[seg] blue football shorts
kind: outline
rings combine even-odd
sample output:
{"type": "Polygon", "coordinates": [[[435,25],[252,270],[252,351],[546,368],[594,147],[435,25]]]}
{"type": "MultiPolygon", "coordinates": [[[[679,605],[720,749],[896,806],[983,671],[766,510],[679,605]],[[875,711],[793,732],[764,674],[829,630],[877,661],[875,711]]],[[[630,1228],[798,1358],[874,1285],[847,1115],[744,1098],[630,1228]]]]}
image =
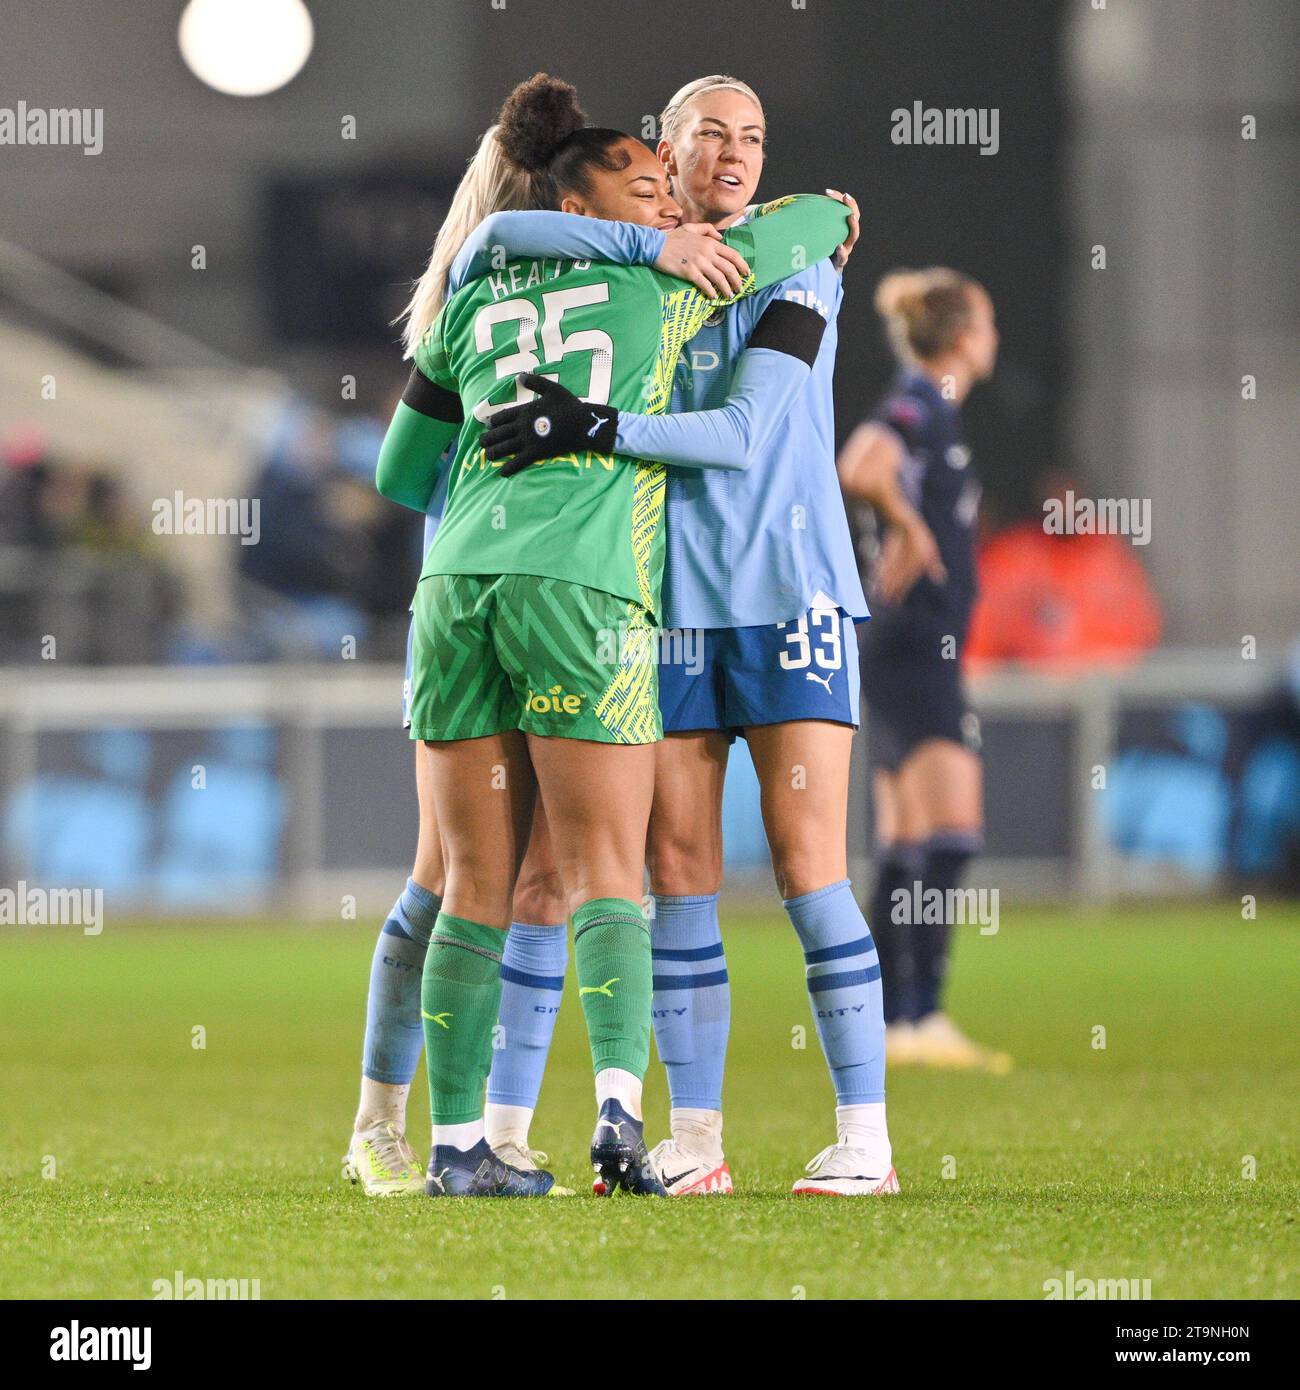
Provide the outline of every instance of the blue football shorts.
{"type": "Polygon", "coordinates": [[[725,629],[669,629],[660,634],[659,698],[665,733],[705,730],[725,730],[732,739],[747,727],[801,720],[823,720],[857,727],[859,723],[859,662],[855,620],[837,608],[817,607],[785,622],[725,629]]]}

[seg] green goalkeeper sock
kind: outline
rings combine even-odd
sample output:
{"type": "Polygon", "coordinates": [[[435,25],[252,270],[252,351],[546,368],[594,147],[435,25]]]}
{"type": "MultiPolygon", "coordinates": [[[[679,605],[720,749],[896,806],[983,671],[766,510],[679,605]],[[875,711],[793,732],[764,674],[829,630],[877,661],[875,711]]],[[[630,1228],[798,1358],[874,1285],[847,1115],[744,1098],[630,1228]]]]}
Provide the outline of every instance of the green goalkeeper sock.
{"type": "Polygon", "coordinates": [[[501,991],[501,961],[507,933],[440,911],[423,964],[421,1003],[432,1120],[435,1125],[461,1124],[481,1118],[484,1112],[484,1092],[492,1058],[493,1031],[497,1021],[501,991]]]}
{"type": "Polygon", "coordinates": [[[588,901],[573,915],[574,957],[595,1072],[614,1066],[643,1079],[648,1065],[651,1024],[652,966],[649,928],[638,905],[626,899],[604,898],[588,901]]]}

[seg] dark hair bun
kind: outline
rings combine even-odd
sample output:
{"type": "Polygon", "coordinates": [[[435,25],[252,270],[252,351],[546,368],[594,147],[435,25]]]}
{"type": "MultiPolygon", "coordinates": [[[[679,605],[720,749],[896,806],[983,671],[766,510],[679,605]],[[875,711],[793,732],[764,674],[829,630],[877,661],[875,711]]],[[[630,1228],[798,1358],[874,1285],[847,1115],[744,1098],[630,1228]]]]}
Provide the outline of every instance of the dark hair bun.
{"type": "Polygon", "coordinates": [[[575,86],[545,73],[539,73],[515,87],[502,106],[498,121],[498,140],[507,158],[518,167],[530,173],[545,171],[559,144],[587,123],[587,116],[579,104],[575,86]]]}

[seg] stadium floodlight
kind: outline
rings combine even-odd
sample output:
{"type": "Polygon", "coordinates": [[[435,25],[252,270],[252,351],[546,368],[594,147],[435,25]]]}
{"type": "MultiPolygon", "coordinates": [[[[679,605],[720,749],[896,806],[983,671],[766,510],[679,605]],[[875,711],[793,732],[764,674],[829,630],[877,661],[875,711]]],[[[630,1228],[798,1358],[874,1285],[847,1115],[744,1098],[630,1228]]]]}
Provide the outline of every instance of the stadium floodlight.
{"type": "Polygon", "coordinates": [[[179,23],[178,40],[181,53],[190,70],[206,84],[223,93],[238,96],[259,96],[275,91],[293,79],[305,64],[313,45],[314,27],[304,0],[189,0],[179,23]]]}

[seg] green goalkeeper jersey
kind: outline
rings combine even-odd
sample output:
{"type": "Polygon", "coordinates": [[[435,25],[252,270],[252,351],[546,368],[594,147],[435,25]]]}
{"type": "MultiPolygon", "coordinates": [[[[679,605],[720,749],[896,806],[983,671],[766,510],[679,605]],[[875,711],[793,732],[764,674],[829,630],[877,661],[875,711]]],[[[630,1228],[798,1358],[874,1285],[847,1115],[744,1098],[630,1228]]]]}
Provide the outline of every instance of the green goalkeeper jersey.
{"type": "MultiPolygon", "coordinates": [[[[683,347],[718,307],[755,292],[829,256],[846,237],[846,208],[831,198],[802,194],[765,204],[723,236],[748,262],[751,273],[738,296],[709,301],[693,287],[648,267],[566,260],[516,259],[464,286],[447,303],[415,353],[416,372],[399,411],[413,409],[455,428],[450,416],[464,417],[448,481],[446,509],[420,575],[528,574],[576,583],[636,601],[657,615],[663,562],[664,464],[591,451],[563,455],[532,465],[511,479],[499,478],[499,463],[489,463],[478,441],[494,410],[533,398],[515,379],[524,371],[545,374],[586,400],[649,415],[667,408],[676,361],[683,347]]],[[[425,483],[394,484],[393,473],[404,465],[399,453],[380,460],[381,491],[421,507],[425,483]]],[[[425,435],[423,458],[410,460],[417,474],[428,481],[430,436],[425,435]]]]}

